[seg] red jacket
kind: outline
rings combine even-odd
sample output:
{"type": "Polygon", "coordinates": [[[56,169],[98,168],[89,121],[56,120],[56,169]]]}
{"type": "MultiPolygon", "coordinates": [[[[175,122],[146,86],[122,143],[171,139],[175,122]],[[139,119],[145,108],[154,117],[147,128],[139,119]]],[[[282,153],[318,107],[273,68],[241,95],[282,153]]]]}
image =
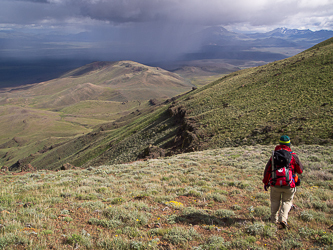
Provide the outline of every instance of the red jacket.
{"type": "MultiPolygon", "coordinates": [[[[279,145],[275,147],[275,151],[281,150],[282,149],[292,152],[292,157],[290,165],[291,165],[293,174],[294,175],[295,173],[302,174],[303,170],[303,166],[295,152],[294,154],[291,149],[288,146],[284,145],[279,145]]],[[[269,160],[267,163],[265,168],[263,182],[265,185],[269,185],[270,183],[272,171],[272,158],[271,156],[269,160]]],[[[295,181],[292,181],[290,185],[291,189],[295,187],[295,181]]]]}

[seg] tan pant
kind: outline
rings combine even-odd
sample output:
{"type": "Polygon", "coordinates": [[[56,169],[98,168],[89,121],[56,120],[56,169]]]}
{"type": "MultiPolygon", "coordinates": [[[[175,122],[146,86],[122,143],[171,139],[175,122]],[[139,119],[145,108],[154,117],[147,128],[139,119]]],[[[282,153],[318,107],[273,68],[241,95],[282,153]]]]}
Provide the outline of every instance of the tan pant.
{"type": "Polygon", "coordinates": [[[273,223],[281,222],[282,221],[287,222],[288,216],[288,214],[292,206],[293,199],[294,195],[296,192],[296,187],[294,188],[287,188],[275,187],[271,186],[270,194],[271,206],[271,216],[270,218],[273,223]],[[281,207],[280,206],[280,202],[281,204],[282,202],[281,207]]]}

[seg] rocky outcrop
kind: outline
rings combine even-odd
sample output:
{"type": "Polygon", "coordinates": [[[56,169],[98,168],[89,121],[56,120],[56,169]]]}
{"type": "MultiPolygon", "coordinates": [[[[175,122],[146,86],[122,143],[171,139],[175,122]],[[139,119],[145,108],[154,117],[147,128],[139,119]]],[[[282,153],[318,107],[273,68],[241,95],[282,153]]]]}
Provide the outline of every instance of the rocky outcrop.
{"type": "Polygon", "coordinates": [[[138,158],[143,159],[153,159],[166,156],[165,155],[165,150],[159,147],[151,145],[149,145],[139,156],[138,158]]]}
{"type": "Polygon", "coordinates": [[[168,110],[169,114],[175,119],[175,123],[179,126],[177,133],[174,139],[168,145],[171,149],[169,154],[185,152],[190,152],[198,149],[200,145],[200,142],[198,138],[198,133],[197,124],[195,120],[191,118],[187,118],[186,116],[188,112],[183,106],[173,107],[171,106],[168,110]]]}
{"type": "Polygon", "coordinates": [[[173,138],[166,143],[161,146],[155,146],[149,145],[140,155],[139,153],[138,159],[149,159],[162,157],[185,152],[192,152],[200,148],[200,142],[198,134],[198,126],[195,120],[191,118],[187,118],[186,115],[189,112],[182,106],[175,106],[171,105],[167,111],[167,115],[170,117],[174,124],[178,128],[173,138]]]}
{"type": "Polygon", "coordinates": [[[69,163],[67,163],[63,164],[60,168],[60,170],[66,170],[75,169],[75,165],[74,167],[73,165],[69,163]]]}
{"type": "Polygon", "coordinates": [[[3,166],[1,169],[1,172],[5,172],[9,171],[9,168],[7,166],[3,166]]]}
{"type": "Polygon", "coordinates": [[[36,171],[36,167],[35,169],[31,164],[26,164],[28,165],[23,165],[25,166],[21,167],[21,172],[35,172],[36,171]]]}

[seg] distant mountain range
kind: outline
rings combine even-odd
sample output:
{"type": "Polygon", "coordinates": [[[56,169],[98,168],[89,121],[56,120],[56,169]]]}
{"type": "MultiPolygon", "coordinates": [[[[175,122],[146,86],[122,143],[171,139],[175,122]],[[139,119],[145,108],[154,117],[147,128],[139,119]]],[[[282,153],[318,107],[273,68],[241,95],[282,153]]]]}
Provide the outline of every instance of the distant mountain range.
{"type": "Polygon", "coordinates": [[[204,37],[201,48],[199,51],[185,55],[183,59],[188,60],[217,59],[224,59],[238,66],[243,61],[261,61],[262,64],[286,58],[297,54],[302,51],[311,47],[329,38],[333,37],[333,31],[324,30],[318,31],[278,28],[269,32],[263,33],[256,33],[248,34],[232,32],[220,26],[218,27],[210,27],[194,35],[193,39],[199,39],[199,37],[204,37]]]}
{"type": "MultiPolygon", "coordinates": [[[[158,66],[171,71],[178,70],[182,67],[193,67],[193,60],[199,69],[206,68],[207,59],[210,66],[215,63],[218,65],[228,64],[227,70],[232,69],[244,68],[256,66],[293,56],[333,36],[333,31],[323,30],[319,31],[303,30],[280,28],[264,33],[253,33],[249,34],[232,32],[220,26],[215,26],[203,30],[187,38],[186,43],[192,43],[199,44],[198,49],[186,54],[180,54],[177,61],[165,62],[162,57],[160,62],[143,62],[146,64],[154,67],[158,66]]],[[[0,88],[5,87],[22,85],[45,81],[60,77],[64,73],[76,68],[100,59],[93,59],[77,59],[73,58],[64,60],[51,58],[42,60],[35,59],[34,61],[23,60],[11,60],[1,57],[0,62],[0,88]]],[[[81,34],[73,40],[80,38],[89,37],[88,35],[81,34]]],[[[225,71],[225,69],[217,69],[217,72],[225,71]]],[[[0,38],[0,45],[4,41],[0,38]]],[[[107,60],[113,61],[114,57],[107,60]]],[[[188,68],[184,72],[188,74],[188,68]]]]}

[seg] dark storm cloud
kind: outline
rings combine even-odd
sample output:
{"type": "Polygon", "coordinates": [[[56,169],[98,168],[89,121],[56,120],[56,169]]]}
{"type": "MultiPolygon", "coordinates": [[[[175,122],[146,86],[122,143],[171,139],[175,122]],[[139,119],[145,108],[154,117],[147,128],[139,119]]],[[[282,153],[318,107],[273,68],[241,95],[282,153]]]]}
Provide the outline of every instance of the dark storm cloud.
{"type": "Polygon", "coordinates": [[[18,1],[29,2],[44,3],[48,3],[48,1],[46,0],[15,0],[18,1]]]}
{"type": "Polygon", "coordinates": [[[28,25],[32,24],[37,25],[44,23],[49,25],[53,25],[53,22],[56,22],[65,18],[72,17],[76,15],[76,10],[67,5],[67,9],[63,6],[56,4],[48,4],[44,1],[15,1],[0,0],[0,25],[7,24],[28,25]]]}
{"type": "Polygon", "coordinates": [[[158,59],[176,57],[181,54],[193,51],[200,46],[200,38],[192,39],[194,34],[201,29],[215,25],[221,25],[233,30],[256,30],[269,31],[278,27],[320,29],[333,29],[333,15],[332,0],[251,0],[121,0],[0,0],[0,53],[23,55],[46,55],[50,56],[59,55],[71,56],[76,53],[81,55],[102,56],[116,55],[120,58],[131,59],[134,54],[138,58],[143,56],[147,58],[154,57],[158,59]]]}
{"type": "Polygon", "coordinates": [[[332,18],[333,13],[331,0],[318,0],[314,1],[302,0],[279,0],[275,1],[267,0],[255,0],[251,1],[245,0],[235,0],[231,1],[227,0],[49,0],[49,2],[71,6],[72,9],[77,8],[81,15],[85,16],[98,20],[106,20],[119,23],[126,22],[175,22],[205,25],[222,25],[246,22],[256,25],[268,25],[281,23],[285,20],[291,19],[295,16],[302,18],[321,16],[332,18]]]}
{"type": "Polygon", "coordinates": [[[229,1],[207,0],[203,1],[191,0],[113,0],[106,1],[100,0],[63,0],[62,3],[71,7],[76,6],[81,14],[90,18],[100,20],[106,20],[117,23],[130,22],[160,22],[183,23],[187,23],[205,25],[213,25],[245,21],[253,17],[252,15],[260,16],[260,12],[264,13],[268,12],[266,8],[260,10],[256,9],[255,4],[245,1],[235,0],[231,5],[229,1]],[[250,11],[255,9],[255,13],[250,11]]]}
{"type": "Polygon", "coordinates": [[[59,21],[72,18],[87,18],[92,20],[107,21],[115,24],[145,22],[174,23],[198,25],[237,25],[246,23],[253,26],[281,26],[294,25],[294,29],[298,26],[317,25],[332,28],[333,16],[332,0],[318,0],[314,1],[306,0],[253,0],[251,1],[245,0],[135,0],[0,0],[0,22],[11,22],[24,24],[24,18],[27,18],[28,23],[35,19],[36,23],[47,20],[51,21],[54,20],[59,21]]]}

